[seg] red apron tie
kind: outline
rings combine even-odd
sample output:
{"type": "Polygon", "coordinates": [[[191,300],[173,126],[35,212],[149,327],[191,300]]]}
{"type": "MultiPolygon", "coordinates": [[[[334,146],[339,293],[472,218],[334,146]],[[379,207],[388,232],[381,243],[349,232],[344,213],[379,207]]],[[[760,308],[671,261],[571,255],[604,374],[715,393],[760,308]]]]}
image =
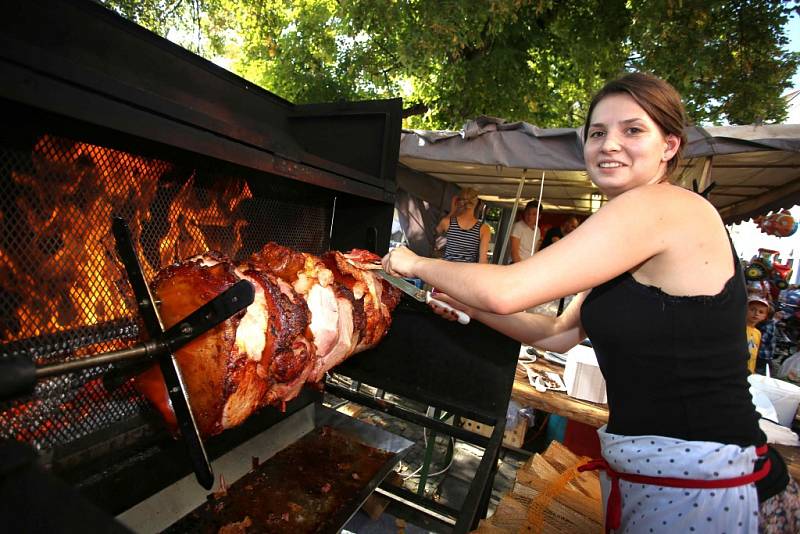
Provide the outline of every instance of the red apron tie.
{"type": "MultiPolygon", "coordinates": [[[[696,489],[730,488],[746,485],[762,479],[770,472],[771,462],[768,458],[760,469],[749,474],[733,478],[712,480],[697,480],[666,477],[656,477],[618,472],[613,469],[603,457],[588,462],[578,467],[579,472],[599,470],[605,471],[611,482],[611,491],[607,503],[605,529],[606,533],[619,528],[621,523],[621,501],[619,481],[621,479],[629,482],[679,488],[696,489]]],[[[767,445],[757,447],[756,452],[758,456],[764,456],[767,452],[767,445]]]]}

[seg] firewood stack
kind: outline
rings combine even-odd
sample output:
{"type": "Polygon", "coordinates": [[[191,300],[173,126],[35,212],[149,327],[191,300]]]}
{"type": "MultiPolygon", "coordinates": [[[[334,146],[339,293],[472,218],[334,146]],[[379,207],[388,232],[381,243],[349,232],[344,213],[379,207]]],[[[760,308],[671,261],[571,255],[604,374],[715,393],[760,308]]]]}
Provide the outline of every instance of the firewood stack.
{"type": "Polygon", "coordinates": [[[577,534],[588,533],[596,534],[603,532],[603,518],[599,479],[596,472],[577,473],[577,467],[589,459],[575,455],[560,443],[553,441],[543,455],[535,454],[517,472],[516,481],[512,491],[503,496],[494,513],[489,519],[482,520],[474,532],[480,534],[519,533],[573,533],[577,534]]]}

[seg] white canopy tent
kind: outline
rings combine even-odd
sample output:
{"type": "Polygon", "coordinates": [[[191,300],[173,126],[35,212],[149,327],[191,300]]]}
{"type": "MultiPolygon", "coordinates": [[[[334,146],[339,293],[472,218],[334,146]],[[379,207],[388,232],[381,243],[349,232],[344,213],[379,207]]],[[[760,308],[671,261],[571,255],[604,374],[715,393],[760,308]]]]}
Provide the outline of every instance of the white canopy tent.
{"type": "MultiPolygon", "coordinates": [[[[537,197],[542,189],[542,206],[545,211],[589,214],[598,208],[603,199],[586,174],[582,153],[582,141],[580,128],[542,129],[524,122],[506,123],[500,119],[481,117],[466,124],[463,131],[405,131],[401,137],[399,184],[401,188],[426,175],[461,188],[474,187],[487,202],[511,205],[537,197]]],[[[770,125],[766,126],[692,127],[687,129],[688,143],[678,170],[677,182],[690,189],[694,180],[701,192],[714,183],[709,199],[718,209],[726,223],[734,223],[772,210],[800,203],[800,125],[770,125]]]]}

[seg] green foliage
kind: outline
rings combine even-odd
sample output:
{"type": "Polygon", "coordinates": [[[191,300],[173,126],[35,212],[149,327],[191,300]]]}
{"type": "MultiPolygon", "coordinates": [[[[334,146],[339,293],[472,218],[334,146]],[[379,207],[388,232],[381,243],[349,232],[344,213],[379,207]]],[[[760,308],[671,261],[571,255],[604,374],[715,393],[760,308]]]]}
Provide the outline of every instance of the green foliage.
{"type": "Polygon", "coordinates": [[[723,120],[736,124],[782,121],[786,116],[786,109],[781,94],[791,87],[790,81],[797,68],[799,56],[783,49],[789,43],[782,30],[788,19],[790,8],[780,0],[738,0],[732,1],[710,0],[634,0],[631,8],[640,14],[631,28],[631,40],[636,43],[637,57],[631,61],[631,67],[650,71],[665,77],[684,95],[689,114],[695,121],[717,123],[723,120]]]}
{"type": "Polygon", "coordinates": [[[798,1],[755,0],[411,0],[102,0],[104,4],[142,25],[228,67],[240,75],[295,103],[382,98],[402,96],[409,111],[407,128],[459,128],[465,120],[484,114],[531,122],[544,127],[580,125],[591,94],[607,80],[629,70],[647,70],[670,80],[684,96],[690,116],[697,122],[729,123],[776,122],[785,119],[787,109],[781,95],[789,87],[800,57],[785,50],[788,43],[783,29],[792,11],[798,11],[798,1]]]}

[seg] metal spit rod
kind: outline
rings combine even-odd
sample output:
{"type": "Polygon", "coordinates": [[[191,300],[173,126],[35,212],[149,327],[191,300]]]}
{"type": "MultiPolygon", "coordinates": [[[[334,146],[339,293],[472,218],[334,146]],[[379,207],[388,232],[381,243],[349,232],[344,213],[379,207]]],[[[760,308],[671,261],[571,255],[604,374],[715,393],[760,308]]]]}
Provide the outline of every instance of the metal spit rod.
{"type": "Polygon", "coordinates": [[[153,341],[149,341],[129,348],[104,353],[88,358],[83,358],[75,360],[45,365],[35,368],[35,378],[39,379],[62,375],[92,367],[134,359],[151,359],[164,352],[166,348],[164,344],[153,341]]]}
{"type": "Polygon", "coordinates": [[[155,339],[127,348],[87,356],[72,360],[36,366],[33,359],[26,353],[11,354],[0,358],[0,400],[17,397],[32,392],[38,379],[52,377],[93,367],[127,361],[147,362],[163,355],[167,355],[193,340],[223,321],[247,307],[254,299],[254,288],[248,281],[241,280],[196,310],[155,339]]]}

